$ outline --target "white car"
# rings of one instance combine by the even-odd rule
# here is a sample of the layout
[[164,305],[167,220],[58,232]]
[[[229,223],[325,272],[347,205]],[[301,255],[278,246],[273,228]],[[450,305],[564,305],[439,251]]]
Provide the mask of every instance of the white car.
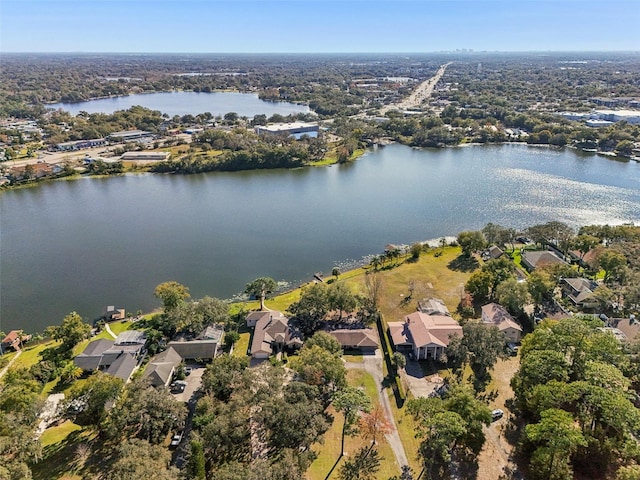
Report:
[[170,445],[172,447],[177,447],[180,443],[183,437],[183,433],[184,432],[180,431],[173,435]]
[[492,416],[492,421],[496,421],[504,416],[504,413],[502,409],[495,409],[491,412]]

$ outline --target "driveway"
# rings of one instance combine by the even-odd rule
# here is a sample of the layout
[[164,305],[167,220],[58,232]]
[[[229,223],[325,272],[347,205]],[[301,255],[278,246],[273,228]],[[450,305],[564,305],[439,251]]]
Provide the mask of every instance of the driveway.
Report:
[[196,391],[200,388],[203,374],[205,370],[204,366],[197,364],[193,364],[189,365],[186,365],[192,368],[192,372],[189,376],[185,377],[185,381],[187,384],[184,391],[173,395],[176,401],[178,401],[186,403],[190,401]]
[[363,369],[372,376],[377,386],[378,397],[380,405],[384,408],[387,418],[393,427],[393,431],[385,436],[394,453],[399,468],[408,464],[408,462],[404,447],[399,436],[388,396],[383,385],[384,376],[383,371],[383,358],[380,349],[377,349],[374,355],[363,355],[363,363],[346,362],[345,367],[349,369]]
[[429,397],[442,383],[430,381],[429,378],[425,376],[419,363],[414,360],[409,360],[407,357],[407,362],[404,371],[401,375],[412,394],[414,398]]

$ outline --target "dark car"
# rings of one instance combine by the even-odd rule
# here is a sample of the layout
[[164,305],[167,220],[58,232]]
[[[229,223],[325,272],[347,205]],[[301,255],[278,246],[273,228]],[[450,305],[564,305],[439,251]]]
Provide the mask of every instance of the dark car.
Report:
[[187,383],[183,381],[175,381],[170,385],[170,389],[171,393],[181,393],[185,390]]

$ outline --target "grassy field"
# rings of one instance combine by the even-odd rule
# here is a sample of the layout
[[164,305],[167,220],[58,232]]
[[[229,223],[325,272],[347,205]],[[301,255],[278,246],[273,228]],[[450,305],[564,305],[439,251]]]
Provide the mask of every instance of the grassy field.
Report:
[[[418,301],[424,298],[431,297],[441,298],[453,314],[456,310],[465,284],[471,273],[465,264],[458,259],[461,252],[460,247],[446,247],[445,249],[439,248],[423,252],[417,261],[405,261],[397,266],[388,266],[378,272],[383,281],[380,308],[387,321],[400,320],[403,316],[416,310]],[[340,276],[340,281],[345,281],[353,287],[354,291],[364,292],[364,275],[365,269],[360,269]],[[410,296],[410,286],[414,288]]]
[[[314,450],[319,453],[318,457],[312,464],[306,474],[308,480],[338,479],[338,472],[342,462],[340,458],[341,436],[344,419],[343,415],[330,407],[328,412],[334,419],[331,427],[325,434],[323,444],[314,446]],[[378,439],[378,450],[382,458],[381,466],[376,478],[387,478],[400,474],[397,466],[393,452],[387,441]],[[349,370],[347,378],[349,385],[361,388],[368,394],[374,405],[378,404],[375,380],[367,373],[360,370]],[[368,446],[368,442],[357,436],[353,436],[345,438],[345,451],[347,455],[352,455],[362,447]],[[331,475],[327,476],[330,471]]]

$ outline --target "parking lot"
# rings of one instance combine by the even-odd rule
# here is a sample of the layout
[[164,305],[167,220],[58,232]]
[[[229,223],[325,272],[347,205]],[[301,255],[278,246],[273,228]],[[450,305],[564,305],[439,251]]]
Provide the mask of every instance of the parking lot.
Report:
[[192,369],[191,374],[185,377],[186,386],[184,392],[172,394],[177,401],[184,402],[188,402],[192,397],[195,391],[200,387],[201,383],[202,376],[206,368],[202,365],[196,364],[190,364],[186,365]]

